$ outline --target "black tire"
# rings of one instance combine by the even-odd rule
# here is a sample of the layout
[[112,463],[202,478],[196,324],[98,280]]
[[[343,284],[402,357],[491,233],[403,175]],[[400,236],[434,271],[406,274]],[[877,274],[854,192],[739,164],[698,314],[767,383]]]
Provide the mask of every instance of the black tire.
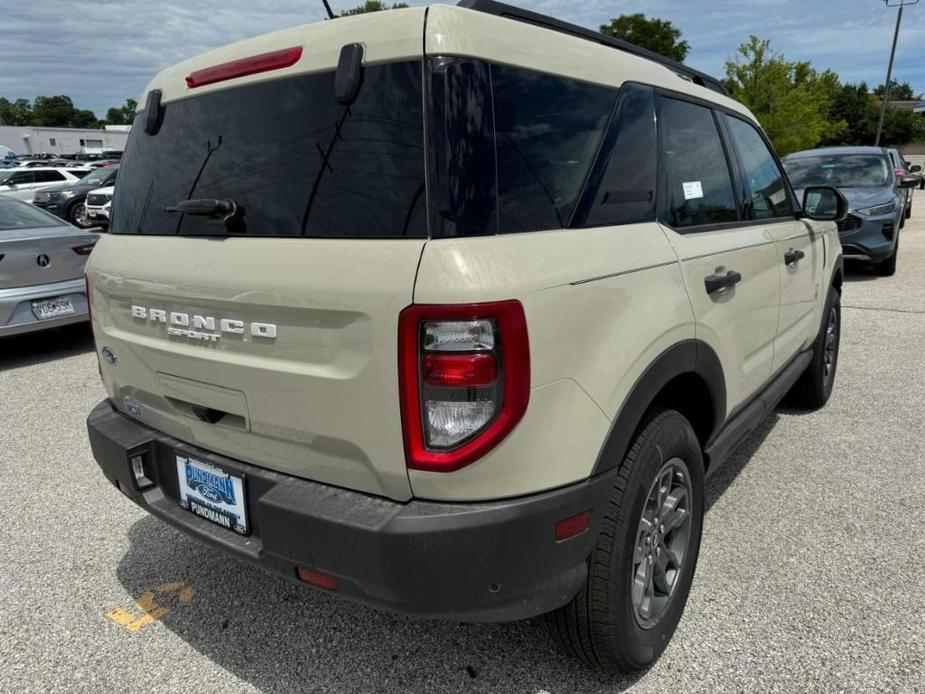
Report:
[[[621,465],[607,506],[604,510],[596,546],[589,559],[587,583],[570,603],[546,616],[548,630],[566,651],[592,667],[612,673],[629,673],[649,667],[666,648],[683,614],[696,566],[701,537],[704,507],[704,473],[701,446],[688,420],[672,409],[652,412],[644,422],[628,454]],[[644,569],[642,562],[654,561],[650,543],[641,549],[648,554],[639,563],[636,545],[646,533],[641,525],[642,515],[660,507],[651,504],[650,493],[660,494],[661,484],[654,484],[662,470],[680,460],[685,468],[690,491],[686,511],[686,520],[676,529],[679,533],[686,522],[687,534],[679,536],[684,549],[680,570],[676,570],[668,593],[659,599],[664,602],[653,624],[640,624],[639,609],[634,601],[634,572]],[[675,530],[664,530],[665,550],[662,561],[669,565],[667,557],[678,557]],[[671,486],[680,479],[671,472]],[[660,521],[665,524],[671,516],[667,513]],[[654,570],[663,580],[668,574]]]
[[906,208],[905,215],[905,219],[910,219],[912,215],[912,206],[910,202],[910,205]]
[[899,240],[899,236],[898,235],[894,246],[893,253],[886,259],[882,261],[875,266],[875,271],[879,276],[888,277],[895,275],[898,256]]
[[66,218],[69,223],[80,228],[87,228],[91,225],[83,213],[84,202],[74,202],[66,209]]
[[834,286],[829,290],[820,331],[813,345],[814,354],[811,362],[788,394],[787,402],[796,407],[806,409],[818,409],[824,406],[830,398],[834,385],[837,369],[840,344],[841,315],[840,292]]

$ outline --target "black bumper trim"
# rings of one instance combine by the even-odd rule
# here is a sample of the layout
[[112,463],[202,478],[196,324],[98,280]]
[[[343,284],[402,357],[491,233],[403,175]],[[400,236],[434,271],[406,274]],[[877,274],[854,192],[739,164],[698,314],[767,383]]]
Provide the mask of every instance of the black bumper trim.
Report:
[[[92,451],[104,474],[130,498],[153,515],[219,549],[296,581],[296,567],[303,566],[337,577],[337,594],[405,615],[465,621],[509,621],[541,615],[569,602],[586,580],[587,564],[616,473],[607,473],[565,488],[509,500],[473,503],[444,503],[414,500],[401,503],[273,472],[199,449],[150,428],[115,410],[108,399],[92,410],[87,422]],[[245,538],[196,516],[179,507],[174,449],[245,475],[250,534]],[[592,509],[592,524],[586,532],[561,543],[553,539],[556,522]],[[128,457],[144,452],[147,475],[156,485],[142,491],[136,489]]]

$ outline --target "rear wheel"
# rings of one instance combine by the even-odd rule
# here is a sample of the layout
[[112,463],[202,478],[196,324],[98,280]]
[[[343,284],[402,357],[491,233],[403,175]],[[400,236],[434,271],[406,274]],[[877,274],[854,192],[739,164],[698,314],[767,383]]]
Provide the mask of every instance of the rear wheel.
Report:
[[840,343],[840,294],[836,287],[831,287],[827,299],[822,327],[814,343],[813,357],[807,368],[788,394],[788,401],[795,406],[808,409],[818,409],[826,404],[832,392],[837,368]]
[[570,653],[595,668],[613,672],[632,672],[648,667],[662,654],[680,621],[690,589],[699,552],[704,506],[704,474],[701,447],[689,422],[675,410],[664,410],[650,415],[621,466],[604,515],[596,546],[590,558],[587,583],[570,603],[545,617],[553,637]]

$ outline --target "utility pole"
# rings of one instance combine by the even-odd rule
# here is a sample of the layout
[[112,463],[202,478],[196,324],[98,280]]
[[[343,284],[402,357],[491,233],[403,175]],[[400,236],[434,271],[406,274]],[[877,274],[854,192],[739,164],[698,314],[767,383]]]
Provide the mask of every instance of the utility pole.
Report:
[[884,91],[882,98],[876,137],[874,146],[879,146],[880,142],[887,104],[890,92],[892,77],[892,73],[896,49],[904,7],[917,4],[920,0],[884,0],[886,7],[898,7],[897,19],[895,28]]

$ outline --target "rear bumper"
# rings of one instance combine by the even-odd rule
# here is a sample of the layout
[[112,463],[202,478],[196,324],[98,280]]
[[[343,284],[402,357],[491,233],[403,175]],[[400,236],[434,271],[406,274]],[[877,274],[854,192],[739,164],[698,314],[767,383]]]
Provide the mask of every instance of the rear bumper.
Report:
[[[115,410],[107,400],[90,412],[88,428],[93,453],[104,474],[132,500],[158,518],[215,547],[296,581],[299,566],[336,577],[338,594],[388,610],[414,616],[469,621],[509,621],[543,614],[569,602],[586,580],[587,562],[614,479],[610,473],[558,490],[510,500],[480,503],[396,502],[272,472],[201,450],[147,427]],[[178,505],[178,486],[174,450],[244,475],[251,535],[243,537],[191,514]],[[556,522],[592,509],[592,524],[586,532],[560,543],[554,540]],[[138,491],[130,467],[129,456],[144,453],[147,474],[155,486]]]
[[[52,328],[89,320],[88,305],[86,295],[86,286],[83,278],[61,282],[8,289],[0,289],[0,337],[8,336]],[[41,320],[36,317],[32,310],[32,301],[57,297],[65,295],[70,296],[75,310],[73,314],[56,318]]]

